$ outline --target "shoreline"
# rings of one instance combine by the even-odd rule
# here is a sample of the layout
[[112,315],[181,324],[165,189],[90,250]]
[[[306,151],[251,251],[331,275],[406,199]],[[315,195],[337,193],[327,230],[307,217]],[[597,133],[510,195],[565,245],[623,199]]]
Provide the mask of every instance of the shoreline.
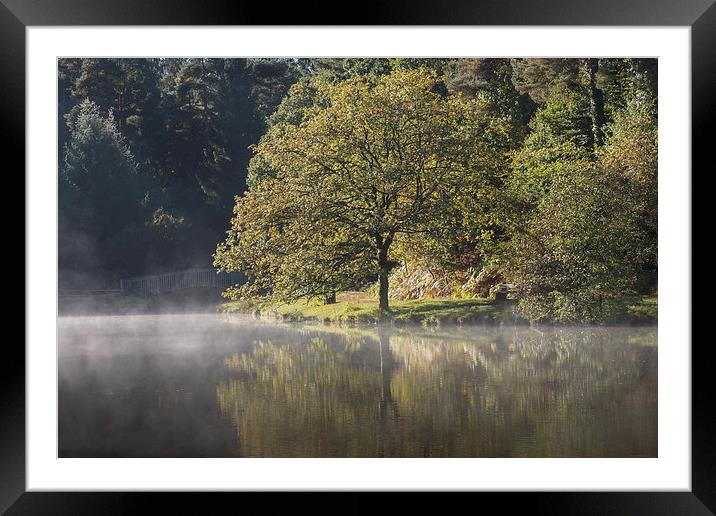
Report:
[[545,325],[568,326],[656,326],[658,322],[658,299],[654,297],[644,297],[628,307],[626,311],[617,318],[597,322],[593,321],[564,322],[547,320],[531,321],[516,313],[517,300],[510,299],[499,302],[489,299],[460,299],[438,298],[405,301],[393,300],[389,314],[381,314],[375,301],[364,293],[354,292],[340,293],[336,303],[328,305],[316,302],[302,301],[290,303],[264,305],[245,301],[222,301],[218,291],[170,296],[157,296],[149,298],[130,295],[105,296],[72,301],[62,300],[58,306],[58,316],[86,316],[192,314],[242,314],[254,318],[272,322],[321,324],[328,326],[369,328],[379,326],[431,328],[482,326],[538,326]]
[[517,300],[511,299],[497,303],[488,299],[432,299],[401,301],[394,301],[390,312],[387,316],[378,312],[377,303],[361,299],[357,301],[349,297],[342,300],[340,295],[336,304],[320,304],[303,301],[287,304],[260,305],[244,301],[231,301],[220,304],[217,309],[224,314],[244,314],[262,320],[289,323],[312,323],[326,326],[368,328],[379,326],[432,328],[482,326],[540,326],[544,325],[568,327],[591,326],[658,326],[658,300],[654,297],[644,297],[637,303],[629,306],[627,312],[616,319],[602,321],[564,322],[550,320],[531,321],[516,313]]

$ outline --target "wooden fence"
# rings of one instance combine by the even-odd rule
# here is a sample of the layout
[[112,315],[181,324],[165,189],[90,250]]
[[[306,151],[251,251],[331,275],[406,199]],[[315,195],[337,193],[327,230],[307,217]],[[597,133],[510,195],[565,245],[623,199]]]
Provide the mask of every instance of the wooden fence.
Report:
[[214,269],[193,269],[182,271],[124,279],[120,280],[120,291],[125,292],[140,292],[146,294],[155,294],[185,289],[208,288],[227,288],[238,284],[242,284],[245,280],[245,275],[240,272],[220,272]]

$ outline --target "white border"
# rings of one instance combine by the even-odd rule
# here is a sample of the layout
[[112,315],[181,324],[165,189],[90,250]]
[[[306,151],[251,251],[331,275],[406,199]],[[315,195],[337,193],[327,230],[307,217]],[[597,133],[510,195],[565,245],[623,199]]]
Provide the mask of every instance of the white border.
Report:
[[[27,350],[27,490],[156,490],[316,489],[607,490],[690,490],[690,124],[690,28],[683,28],[327,28],[60,28],[32,27],[27,29]],[[52,286],[56,285],[56,137],[56,57],[87,56],[577,56],[651,56],[659,58],[659,230],[660,306],[659,351],[659,457],[655,459],[66,459],[57,459],[56,346],[55,328],[56,300]]]

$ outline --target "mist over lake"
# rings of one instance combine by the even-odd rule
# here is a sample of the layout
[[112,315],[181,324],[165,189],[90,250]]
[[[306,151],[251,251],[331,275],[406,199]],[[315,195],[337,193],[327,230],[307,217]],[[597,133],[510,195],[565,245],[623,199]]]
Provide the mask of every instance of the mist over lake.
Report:
[[267,322],[240,315],[185,314],[177,315],[66,317],[59,318],[59,457],[655,457],[657,453],[657,332],[655,327],[481,327],[442,329],[372,327],[359,329]]

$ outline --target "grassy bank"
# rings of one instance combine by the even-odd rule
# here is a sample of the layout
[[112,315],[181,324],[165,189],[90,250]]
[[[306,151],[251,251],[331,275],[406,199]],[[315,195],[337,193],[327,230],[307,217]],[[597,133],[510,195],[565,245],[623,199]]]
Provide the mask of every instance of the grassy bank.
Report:
[[[484,299],[469,299],[465,300],[447,299],[425,299],[423,300],[391,300],[391,311],[383,320],[397,325],[406,324],[419,324],[427,326],[439,326],[447,324],[506,323],[515,323],[526,322],[515,315],[513,309],[514,301],[496,304]],[[293,303],[262,306],[244,301],[227,302],[219,306],[222,311],[230,313],[250,313],[261,317],[276,318],[286,321],[313,321],[331,324],[351,325],[360,324],[373,324],[381,321],[381,315],[376,301],[367,294],[359,292],[348,292],[338,294],[336,303],[327,305],[316,301],[298,301]]]
[[[512,300],[497,304],[487,299],[457,299],[439,298],[418,300],[391,300],[391,311],[381,321],[397,325],[416,324],[427,326],[440,326],[454,324],[528,324],[526,320],[515,313],[516,301]],[[248,313],[259,317],[293,322],[310,321],[328,324],[351,325],[375,324],[382,319],[376,300],[367,294],[360,292],[346,292],[338,294],[336,303],[327,305],[317,301],[301,301],[285,304],[262,305],[246,301],[233,301],[218,305],[221,311],[227,313]],[[656,297],[645,297],[628,307],[627,312],[618,320],[609,322],[621,324],[651,324],[657,321],[658,302]]]

